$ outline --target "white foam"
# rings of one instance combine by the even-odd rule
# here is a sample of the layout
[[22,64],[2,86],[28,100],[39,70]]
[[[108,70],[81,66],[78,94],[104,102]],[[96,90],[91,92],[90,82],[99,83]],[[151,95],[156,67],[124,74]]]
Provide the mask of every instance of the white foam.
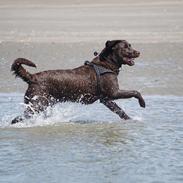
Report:
[[51,107],[47,108],[46,112],[34,115],[33,118],[25,120],[22,122],[12,125],[10,124],[12,119],[13,119],[13,115],[11,115],[3,117],[1,124],[1,127],[15,127],[19,128],[26,127],[43,126],[48,125],[58,125],[62,123],[95,123],[93,122],[101,123],[105,122],[110,123],[122,121],[121,120],[117,115],[112,113],[111,111],[101,104],[97,102],[91,105],[83,105],[79,103],[75,103],[65,102],[67,103],[62,103],[58,104],[53,107]]
[[[98,102],[90,105],[83,105],[79,103],[74,103],[68,102],[64,103],[60,103],[52,107],[47,108],[46,112],[39,114],[34,115],[33,118],[25,120],[16,124],[11,125],[11,121],[17,116],[23,114],[23,111],[26,106],[22,104],[22,100],[23,96],[15,94],[9,94],[5,96],[1,94],[0,98],[4,104],[8,104],[4,107],[2,105],[2,109],[6,108],[2,113],[0,117],[0,128],[7,127],[12,127],[21,128],[41,126],[50,125],[59,125],[65,123],[116,123],[123,121],[119,116],[112,112],[106,107],[102,104]],[[134,121],[143,121],[143,115],[141,109],[136,101],[132,100],[117,100],[116,103],[130,115]],[[14,103],[11,102],[14,101]]]

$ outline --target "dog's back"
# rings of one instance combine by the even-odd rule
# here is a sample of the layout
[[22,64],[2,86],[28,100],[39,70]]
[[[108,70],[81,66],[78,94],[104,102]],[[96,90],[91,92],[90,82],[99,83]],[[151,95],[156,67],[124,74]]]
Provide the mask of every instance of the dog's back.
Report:
[[82,66],[77,68],[68,70],[50,70],[37,73],[32,75],[33,79],[34,77],[35,83],[31,86],[35,87],[33,88],[38,87],[39,89],[44,91],[44,93],[52,96],[57,99],[60,99],[64,97],[67,98],[78,98],[84,93],[96,94],[95,93],[95,84],[96,78],[95,74],[93,70],[87,66]]

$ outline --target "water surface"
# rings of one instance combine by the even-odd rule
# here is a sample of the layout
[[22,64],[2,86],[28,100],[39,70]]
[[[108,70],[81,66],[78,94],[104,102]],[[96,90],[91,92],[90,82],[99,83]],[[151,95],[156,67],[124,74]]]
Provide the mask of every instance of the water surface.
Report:
[[183,182],[183,176],[183,115],[182,110],[183,98],[170,96],[165,97],[155,96],[149,96],[145,97],[147,104],[147,110],[140,109],[135,100],[126,101],[121,100],[117,103],[126,110],[133,118],[133,120],[123,121],[113,114],[99,103],[88,106],[77,104],[67,103],[55,106],[51,117],[47,119],[40,117],[26,123],[14,125],[10,125],[10,119],[20,113],[22,95],[14,94],[5,97],[1,95],[0,99],[1,103],[0,110],[0,144],[1,148],[0,155],[0,176],[1,182],[87,182],[135,182]]

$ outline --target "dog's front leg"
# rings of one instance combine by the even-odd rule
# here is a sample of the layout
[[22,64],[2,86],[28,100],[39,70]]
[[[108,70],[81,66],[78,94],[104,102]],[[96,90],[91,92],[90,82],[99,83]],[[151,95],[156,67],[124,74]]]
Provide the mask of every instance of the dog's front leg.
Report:
[[130,119],[130,118],[117,104],[111,100],[107,99],[100,99],[101,104],[102,103],[113,112],[119,115],[119,117],[126,120]]
[[133,90],[128,90],[130,91],[124,90],[118,90],[118,91],[113,93],[112,95],[112,99],[123,99],[130,98],[134,97],[134,98],[138,99],[140,106],[145,108],[145,102],[143,98],[140,93],[140,92]]

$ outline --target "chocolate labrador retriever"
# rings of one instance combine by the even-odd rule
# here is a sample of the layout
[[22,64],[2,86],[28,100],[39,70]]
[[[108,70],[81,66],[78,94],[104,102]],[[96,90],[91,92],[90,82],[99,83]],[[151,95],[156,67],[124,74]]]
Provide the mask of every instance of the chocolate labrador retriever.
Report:
[[119,73],[119,69],[124,65],[134,66],[134,58],[139,57],[140,53],[132,48],[128,42],[124,40],[114,40],[110,41],[107,41],[104,48],[99,55],[97,55],[91,62],[87,61],[82,66],[69,70],[50,70],[37,73],[31,74],[22,67],[22,64],[33,67],[37,67],[34,63],[26,59],[22,58],[16,59],[12,65],[11,69],[15,75],[21,78],[28,83],[28,88],[25,94],[24,101],[28,106],[25,111],[23,116],[19,116],[12,120],[12,124],[19,122],[26,118],[30,118],[33,114],[38,113],[45,110],[49,106],[51,106],[59,102],[71,101],[72,102],[80,102],[84,104],[91,104],[98,100],[115,113],[119,115],[119,117],[126,120],[131,118],[112,100],[120,99],[129,98],[133,97],[137,99],[141,107],[145,107],[145,102],[143,98],[139,92],[134,90],[132,91],[120,90],[117,77]]

